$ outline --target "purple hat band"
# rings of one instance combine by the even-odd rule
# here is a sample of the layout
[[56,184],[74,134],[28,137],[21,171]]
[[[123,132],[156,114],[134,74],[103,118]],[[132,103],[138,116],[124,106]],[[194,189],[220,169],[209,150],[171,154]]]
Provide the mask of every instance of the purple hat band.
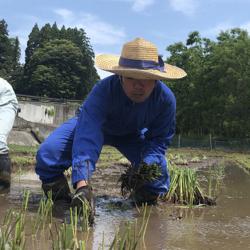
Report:
[[158,56],[158,63],[154,61],[144,60],[127,59],[127,58],[120,57],[119,62],[119,66],[130,67],[128,68],[145,69],[151,69],[158,70],[162,72],[166,72],[164,70],[164,63],[161,56]]

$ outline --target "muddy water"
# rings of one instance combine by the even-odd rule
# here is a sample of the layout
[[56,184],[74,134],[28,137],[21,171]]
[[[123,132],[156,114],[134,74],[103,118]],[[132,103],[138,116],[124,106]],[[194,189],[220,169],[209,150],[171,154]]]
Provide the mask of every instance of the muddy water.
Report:
[[160,213],[153,214],[148,228],[147,239],[149,249],[235,249],[250,249],[250,176],[246,174],[243,170],[237,167],[229,166],[225,168],[225,176],[223,180],[223,186],[218,198],[216,207],[210,207],[190,209],[183,209],[169,208],[164,210],[165,216]]
[[[245,173],[242,169],[232,166],[227,166],[225,169],[225,175],[223,179],[223,184],[217,200],[217,206],[190,209],[162,204],[153,208],[145,239],[145,243],[146,249],[217,249],[250,249],[250,176]],[[104,234],[104,245],[108,246],[113,238],[115,233],[124,222],[129,220],[133,220],[139,216],[136,209],[132,207],[129,202],[122,199],[119,194],[119,187],[117,181],[122,170],[119,166],[114,168],[105,170],[99,169],[95,174],[92,182],[97,198],[96,202],[97,212],[94,226],[89,232],[87,249],[98,249],[102,242]],[[36,210],[41,196],[40,183],[36,176],[32,173],[26,173],[25,175],[19,176],[14,176],[11,188],[9,193],[0,195],[0,214],[1,222],[7,208],[19,206],[21,202],[23,189],[30,189],[32,193],[30,202],[31,212]],[[49,249],[49,242],[43,243],[37,239],[36,249]]]

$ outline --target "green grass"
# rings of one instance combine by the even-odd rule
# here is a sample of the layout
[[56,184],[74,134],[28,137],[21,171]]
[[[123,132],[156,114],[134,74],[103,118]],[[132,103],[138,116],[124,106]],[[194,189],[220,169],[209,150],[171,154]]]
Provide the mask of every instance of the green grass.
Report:
[[37,151],[37,147],[25,146],[13,145],[9,145],[10,151],[10,155],[12,166],[12,168],[13,172],[17,172],[20,174],[21,174],[25,171],[26,171],[35,166],[35,155]]
[[108,167],[118,163],[121,158],[123,158],[122,154],[116,149],[114,147],[108,146],[104,146],[101,152],[100,158],[99,159],[97,163],[98,167]]
[[9,147],[10,153],[13,154],[18,154],[18,153],[35,155],[37,151],[38,147],[32,146],[25,146],[10,144],[12,145],[8,145]]
[[12,164],[16,164],[18,166],[22,167],[29,166],[33,165],[34,167],[35,161],[36,160],[32,157],[28,156],[13,156],[11,159]]
[[[229,152],[218,150],[193,149],[190,148],[170,148],[168,151],[168,158],[173,160],[175,164],[186,165],[190,162],[190,163],[194,163],[201,160],[209,161],[209,158],[223,158],[227,160],[232,161],[250,171],[250,156],[249,152],[244,152],[240,153],[234,152]],[[13,145],[9,145],[11,158],[14,164],[20,165],[24,167],[27,165],[33,165],[35,162],[35,157],[38,147]],[[97,163],[98,167],[107,167],[120,162],[124,158],[120,152],[113,147],[109,146],[104,146],[101,153],[100,157]]]
[[179,154],[184,159],[190,159],[197,157],[202,160],[208,161],[212,158],[224,161],[233,162],[231,163],[236,164],[250,172],[250,153],[249,151],[239,152],[228,151],[216,150],[212,150],[184,148],[170,148],[168,152],[168,154],[178,155]]
[[231,153],[233,154],[229,155],[229,158],[233,160],[236,164],[246,169],[250,174],[250,154],[236,153]]

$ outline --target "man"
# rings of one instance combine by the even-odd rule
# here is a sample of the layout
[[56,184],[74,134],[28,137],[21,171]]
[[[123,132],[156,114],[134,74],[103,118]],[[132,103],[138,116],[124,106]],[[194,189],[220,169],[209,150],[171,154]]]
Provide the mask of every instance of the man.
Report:
[[123,45],[121,56],[103,55],[96,56],[96,64],[99,68],[115,74],[100,81],[96,84],[81,107],[79,115],[67,121],[53,132],[42,144],[37,154],[36,172],[40,177],[44,191],[52,190],[53,198],[71,200],[69,188],[63,172],[72,165],[72,183],[76,191],[72,201],[73,205],[78,205],[79,199],[92,203],[92,193],[88,181],[93,173],[103,145],[110,145],[116,147],[136,168],[140,163],[151,164],[158,164],[161,168],[161,178],[146,184],[135,195],[142,202],[150,202],[156,200],[158,196],[168,192],[169,178],[165,156],[165,152],[174,134],[175,128],[175,98],[171,90],[159,79],[178,79],[183,77],[187,74],[181,69],[164,63],[158,55],[156,46],[140,37]]
[[11,85],[7,81],[0,77],[0,190],[2,190],[10,187],[11,164],[8,152],[9,150],[7,144],[7,139],[8,135],[12,128],[18,108],[18,104],[16,96]]

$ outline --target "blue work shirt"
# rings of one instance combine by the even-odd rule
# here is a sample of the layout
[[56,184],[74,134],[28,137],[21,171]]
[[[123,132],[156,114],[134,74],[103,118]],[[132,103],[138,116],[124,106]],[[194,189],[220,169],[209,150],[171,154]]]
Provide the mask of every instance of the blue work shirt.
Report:
[[175,132],[175,119],[176,105],[175,98],[171,90],[161,81],[156,81],[156,84],[150,96],[143,103],[135,103],[127,97],[122,87],[119,76],[113,75],[98,82],[94,87],[81,107],[77,123],[73,142],[72,155],[73,160],[72,165],[72,183],[74,184],[81,180],[88,180],[95,169],[95,165],[99,157],[104,141],[105,135],[118,136],[121,138],[141,138],[144,142],[144,149],[142,153],[142,160],[146,163],[150,164],[157,163],[160,155],[165,157],[165,152]]

